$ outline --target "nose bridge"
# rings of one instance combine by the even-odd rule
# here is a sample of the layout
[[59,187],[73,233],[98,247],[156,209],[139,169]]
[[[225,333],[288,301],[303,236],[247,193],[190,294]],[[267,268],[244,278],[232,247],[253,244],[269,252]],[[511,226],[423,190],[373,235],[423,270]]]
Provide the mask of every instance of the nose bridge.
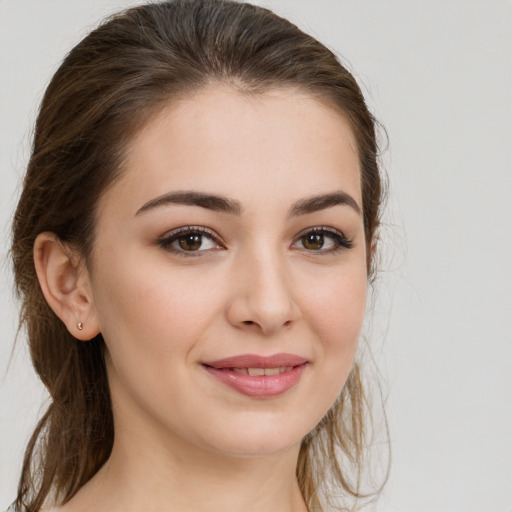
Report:
[[270,334],[288,325],[298,317],[298,307],[294,299],[293,288],[288,267],[286,255],[277,248],[263,244],[241,255],[239,261],[238,284],[235,288],[236,292],[232,305],[232,318],[238,326],[245,326],[258,327],[264,334]]

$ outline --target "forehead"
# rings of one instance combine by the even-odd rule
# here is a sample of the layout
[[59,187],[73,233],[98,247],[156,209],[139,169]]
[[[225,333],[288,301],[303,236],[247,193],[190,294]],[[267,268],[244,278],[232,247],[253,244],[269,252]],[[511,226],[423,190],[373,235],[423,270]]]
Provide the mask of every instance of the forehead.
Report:
[[260,192],[267,199],[289,196],[301,196],[341,189],[351,194],[361,205],[360,173],[355,138],[347,120],[340,112],[309,94],[292,89],[278,89],[256,94],[243,93],[231,87],[218,85],[206,88],[172,101],[145,124],[128,146],[122,178],[113,188],[126,198],[139,195],[139,202],[172,190],[198,190],[234,196],[240,201],[249,200]]

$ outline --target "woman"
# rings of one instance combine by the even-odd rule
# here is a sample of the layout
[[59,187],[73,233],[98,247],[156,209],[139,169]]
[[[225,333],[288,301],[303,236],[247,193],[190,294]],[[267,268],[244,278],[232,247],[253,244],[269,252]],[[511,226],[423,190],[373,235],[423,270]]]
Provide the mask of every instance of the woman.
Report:
[[362,497],[361,475],[365,453],[365,400],[355,356],[365,307],[367,282],[372,276],[381,199],[374,120],[353,77],[323,45],[265,9],[227,1],[192,0],[145,5],[111,18],[77,45],[66,58],[46,90],[37,122],[33,150],[14,222],[12,250],[17,287],[23,300],[22,321],[26,327],[35,368],[53,399],[28,445],[15,506],[18,511],[242,510],[303,511],[324,510],[329,494]]

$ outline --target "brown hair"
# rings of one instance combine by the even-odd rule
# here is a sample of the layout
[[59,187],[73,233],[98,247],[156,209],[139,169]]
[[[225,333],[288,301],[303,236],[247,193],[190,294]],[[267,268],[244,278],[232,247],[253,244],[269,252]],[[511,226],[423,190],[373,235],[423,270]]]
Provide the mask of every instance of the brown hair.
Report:
[[[97,199],[121,172],[126,145],[145,122],[172,98],[203,87],[212,82],[227,83],[246,93],[256,93],[279,87],[292,87],[313,94],[343,113],[350,122],[357,141],[360,161],[365,236],[368,248],[368,271],[372,277],[372,248],[379,219],[382,190],[378,166],[375,122],[352,75],[344,68],[330,50],[292,24],[263,8],[225,0],[178,0],[140,6],[110,18],[75,47],[65,59],[46,89],[36,124],[33,146],[22,192],[14,218],[12,252],[17,290],[22,299],[21,325],[26,327],[33,365],[50,394],[51,403],[36,428],[27,447],[16,502],[19,509],[36,512],[52,494],[66,503],[98,470],[108,458],[113,444],[114,429],[101,335],[86,343],[78,343],[48,306],[39,287],[33,261],[33,245],[37,235],[48,230],[78,249],[87,261],[93,248]],[[357,364],[353,369],[338,401],[318,426],[302,442],[296,473],[306,502],[311,510],[321,510],[318,490],[330,477],[349,495],[361,496],[360,477],[364,457],[366,404]],[[351,471],[339,461],[348,460]]]

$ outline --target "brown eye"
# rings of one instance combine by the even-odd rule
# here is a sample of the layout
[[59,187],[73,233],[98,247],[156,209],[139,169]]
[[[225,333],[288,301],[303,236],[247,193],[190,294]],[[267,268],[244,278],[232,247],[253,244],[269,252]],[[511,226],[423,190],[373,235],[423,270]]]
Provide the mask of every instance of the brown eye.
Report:
[[175,230],[169,233],[164,237],[158,240],[158,244],[164,249],[181,256],[195,256],[213,250],[219,250],[225,248],[220,242],[215,233],[201,226],[196,227],[190,226],[186,226]]
[[185,251],[196,251],[200,249],[202,244],[202,234],[196,234],[192,233],[185,236],[183,236],[177,239],[178,244],[181,249]]
[[346,238],[346,236],[340,231],[333,228],[318,226],[320,227],[313,227],[298,234],[296,241],[292,244],[292,248],[308,251],[312,253],[316,252],[320,254],[325,254],[332,253],[338,250],[345,249],[350,249],[352,246],[352,241]]
[[301,239],[303,247],[309,250],[319,250],[323,248],[324,244],[324,235],[317,233],[311,233],[304,235]]

